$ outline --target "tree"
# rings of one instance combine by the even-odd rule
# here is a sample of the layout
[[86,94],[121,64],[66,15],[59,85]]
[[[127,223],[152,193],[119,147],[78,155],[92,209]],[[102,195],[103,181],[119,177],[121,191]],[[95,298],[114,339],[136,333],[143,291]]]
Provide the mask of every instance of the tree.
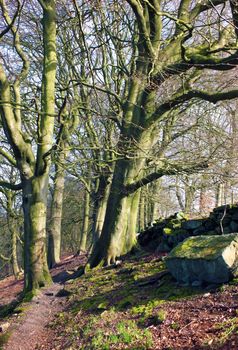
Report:
[[[30,291],[43,286],[51,280],[47,265],[45,244],[46,238],[46,216],[48,184],[53,137],[55,110],[55,81],[57,60],[56,55],[56,12],[54,0],[40,0],[33,2],[33,6],[40,5],[43,12],[42,23],[43,53],[41,90],[41,107],[37,115],[38,120],[34,132],[37,136],[36,144],[31,144],[34,140],[25,132],[22,118],[26,116],[22,111],[21,93],[22,95],[30,67],[26,52],[23,48],[20,41],[19,26],[15,25],[16,18],[24,26],[20,16],[23,9],[20,1],[16,1],[16,8],[13,16],[11,16],[15,6],[11,6],[9,11],[4,0],[0,0],[0,4],[5,25],[0,37],[2,39],[11,33],[13,46],[17,56],[9,57],[9,62],[1,55],[0,72],[0,110],[3,128],[14,155],[14,161],[19,172],[21,183],[11,188],[21,188],[24,216],[24,255],[25,291]],[[21,62],[21,71],[17,70],[14,63],[15,59]],[[14,82],[12,82],[11,70],[15,71]],[[12,68],[8,72],[8,67]]]
[[[148,166],[150,159],[150,152],[158,140],[160,121],[169,120],[175,111],[195,99],[200,99],[216,104],[219,100],[232,99],[238,96],[237,89],[217,91],[212,86],[214,91],[206,91],[207,84],[203,80],[204,74],[207,70],[220,71],[226,71],[235,68],[237,64],[237,6],[235,2],[221,1],[207,1],[195,3],[187,0],[182,0],[177,2],[128,0],[127,2],[133,10],[136,21],[137,30],[133,38],[133,54],[137,56],[128,75],[127,88],[121,101],[122,111],[122,119],[120,127],[120,136],[116,151],[122,156],[116,160],[102,233],[96,245],[89,260],[89,266],[94,267],[102,261],[109,264],[122,254],[129,251],[135,242],[135,228],[139,198],[139,191],[141,187],[165,175],[171,175],[183,172],[188,173],[195,172],[206,167],[206,162],[192,162],[188,164],[171,163],[168,158],[157,159],[151,173]],[[210,22],[206,23],[206,13],[212,16],[217,26],[211,27]],[[234,25],[223,23],[224,15],[230,24],[233,20]],[[201,20],[204,28],[197,30]],[[230,18],[228,6],[229,2],[232,15]]]
[[50,220],[48,228],[48,252],[47,256],[48,264],[49,268],[51,268],[56,264],[60,262],[61,244],[61,225],[62,221],[63,199],[65,180],[65,172],[66,160],[69,152],[69,148],[70,138],[77,124],[77,117],[69,113],[63,116],[61,114],[61,123],[60,130],[58,133],[57,141],[55,147],[55,156],[53,159],[55,168],[54,183],[53,193],[51,203],[51,207]]

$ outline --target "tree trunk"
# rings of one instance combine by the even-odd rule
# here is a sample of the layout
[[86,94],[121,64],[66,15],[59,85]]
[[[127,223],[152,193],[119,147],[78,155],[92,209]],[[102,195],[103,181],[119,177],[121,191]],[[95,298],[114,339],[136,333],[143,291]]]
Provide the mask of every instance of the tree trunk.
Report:
[[24,222],[24,254],[25,278],[24,282],[25,291],[32,291],[44,286],[51,282],[51,277],[48,268],[46,256],[46,214],[47,204],[46,202],[48,186],[48,177],[47,175],[24,181],[23,186],[23,200]]
[[12,240],[12,267],[14,276],[18,279],[21,272],[21,269],[19,268],[17,252],[17,232],[15,227],[13,227],[12,230],[11,234]]
[[[144,128],[145,116],[145,112],[153,111],[156,95],[152,92],[143,91],[146,83],[146,75],[143,74],[148,68],[149,64],[140,62],[138,65],[138,70],[131,82],[127,101],[124,107],[124,121],[118,146],[119,152],[123,153],[123,157],[116,160],[113,177],[108,200],[104,223],[101,235],[97,243],[94,247],[88,263],[90,267],[95,267],[101,262],[107,264],[114,263],[117,257],[130,251],[135,243],[136,239],[136,223],[139,201],[138,189],[128,193],[125,187],[140,179],[144,174],[144,169],[149,152],[155,141],[158,137],[158,133],[154,124]],[[144,108],[140,107],[143,100]],[[141,126],[135,129],[134,125]]]
[[224,185],[223,183],[219,183],[217,186],[216,191],[216,207],[221,206],[223,203],[224,205]]
[[148,216],[148,211],[149,213],[148,206],[149,206],[148,199],[148,186],[145,186],[144,189],[144,197],[145,195],[144,200],[144,219],[145,227],[147,227],[149,221]]
[[151,222],[153,223],[157,220],[159,219],[159,206],[157,202],[154,202],[153,205],[152,215]]
[[7,220],[8,226],[11,236],[11,253],[12,255],[11,260],[13,273],[16,279],[17,278],[18,278],[21,271],[18,264],[17,249],[17,235],[15,219],[15,215],[13,207],[13,195],[12,191],[7,190],[5,193],[6,194],[7,202]]
[[62,215],[63,199],[65,179],[65,173],[64,169],[61,165],[56,163],[55,168],[54,190],[53,195],[51,209],[51,215],[49,227],[48,232],[49,237],[48,238],[48,252],[47,256],[49,269],[51,268],[56,264],[60,262],[61,244],[61,231]]
[[89,223],[90,207],[90,192],[87,190],[90,190],[90,185],[88,189],[85,188],[84,201],[84,207],[83,220],[82,233],[80,242],[80,246],[79,251],[83,253],[87,252],[86,251],[87,240],[89,227]]
[[143,189],[141,189],[140,194],[139,211],[139,228],[140,232],[144,230],[145,226],[145,198]]
[[110,190],[110,187],[111,181],[110,177],[102,175],[99,179],[98,181],[99,181],[98,187],[94,196],[93,220],[92,234],[93,240],[93,244],[95,244],[98,240],[101,234],[106,212],[107,203]]
[[132,247],[136,244],[136,234],[139,230],[138,229],[138,218],[139,206],[140,194],[140,190],[138,190],[131,196],[129,205],[130,205],[128,212],[127,223],[127,229],[125,232],[126,234],[125,238],[124,251],[126,252],[130,251]]
[[181,191],[180,190],[179,179],[180,178],[176,177],[175,190],[177,200],[181,210],[184,211],[185,211],[185,208],[184,201],[182,197]]
[[[41,96],[41,108],[36,125],[37,129],[32,136],[38,135],[36,142],[37,146],[31,147],[31,139],[25,137],[25,130],[22,126],[20,109],[16,112],[14,105],[19,105],[20,87],[20,82],[26,78],[29,68],[29,63],[25,54],[21,47],[19,35],[19,31],[14,28],[14,44],[19,56],[22,61],[22,69],[14,84],[15,94],[12,94],[11,88],[12,84],[8,79],[2,65],[0,63],[0,99],[6,102],[0,106],[0,113],[5,134],[14,154],[15,160],[14,164],[18,169],[21,177],[21,181],[23,200],[24,222],[24,245],[25,291],[32,291],[48,283],[51,279],[47,265],[45,248],[46,246],[46,206],[48,187],[48,182],[51,159],[51,154],[54,131],[55,109],[55,82],[57,61],[56,50],[56,4],[54,0],[37,0],[43,9],[43,17],[41,21],[43,29],[43,48]],[[37,155],[33,154],[37,147]],[[12,22],[9,28],[14,24]]]
[[[136,233],[137,215],[139,203],[139,190],[127,194],[126,187],[127,185],[134,182],[138,177],[143,175],[143,170],[146,159],[143,152],[140,151],[150,147],[154,140],[154,129],[142,131],[137,134],[136,146],[134,147],[132,143],[129,149],[130,155],[130,159],[119,159],[116,161],[112,183],[108,200],[104,224],[100,238],[94,247],[89,262],[90,267],[96,267],[102,260],[106,264],[114,263],[117,257],[130,251],[135,243],[136,241]],[[123,142],[122,138],[122,145],[128,149],[128,142]]]
[[190,214],[192,212],[193,208],[194,199],[195,193],[195,189],[192,183],[190,185],[189,180],[187,177],[185,187],[185,207],[184,209],[185,213]]

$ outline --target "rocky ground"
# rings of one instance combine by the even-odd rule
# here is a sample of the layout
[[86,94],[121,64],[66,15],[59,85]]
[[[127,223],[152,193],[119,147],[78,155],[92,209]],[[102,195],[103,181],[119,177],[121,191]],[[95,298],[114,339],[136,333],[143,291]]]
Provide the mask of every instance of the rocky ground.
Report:
[[[70,258],[65,260],[57,268],[52,271],[56,283],[48,289],[43,291],[33,302],[18,306],[19,314],[15,311],[12,316],[3,319],[0,324],[9,323],[9,327],[0,338],[3,344],[9,336],[7,345],[3,345],[3,349],[12,350],[16,349],[69,350],[80,349],[99,350],[128,349],[132,350],[181,349],[238,349],[238,281],[234,281],[230,284],[217,286],[213,285],[194,288],[179,286],[165,269],[162,255],[140,253],[132,257],[127,257],[119,265],[109,268],[104,268],[91,272],[77,279],[73,279],[71,273],[84,261],[85,257]],[[0,282],[1,304],[10,302],[22,288],[22,282],[15,282],[10,278]],[[20,338],[26,341],[20,343]]]

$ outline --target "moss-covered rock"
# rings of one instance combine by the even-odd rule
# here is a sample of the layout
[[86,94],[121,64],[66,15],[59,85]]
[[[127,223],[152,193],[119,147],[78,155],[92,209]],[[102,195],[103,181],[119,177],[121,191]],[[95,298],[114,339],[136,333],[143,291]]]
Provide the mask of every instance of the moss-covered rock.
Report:
[[191,237],[187,239],[172,250],[166,259],[166,265],[171,273],[179,282],[192,284],[195,281],[211,283],[224,283],[228,281],[237,274],[238,268],[238,234],[234,234],[224,235]]

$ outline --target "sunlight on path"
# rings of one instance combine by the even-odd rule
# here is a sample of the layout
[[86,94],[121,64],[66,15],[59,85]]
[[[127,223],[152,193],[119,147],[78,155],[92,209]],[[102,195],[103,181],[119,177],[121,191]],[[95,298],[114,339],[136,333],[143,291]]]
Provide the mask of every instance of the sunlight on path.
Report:
[[60,289],[62,289],[62,285],[55,283],[48,288],[42,290],[41,294],[33,299],[32,304],[23,317],[12,328],[12,334],[8,342],[2,350],[33,350],[39,343],[40,345],[47,336],[48,331],[43,328],[46,326],[56,313],[60,311],[63,307],[63,298],[59,298],[55,297],[55,296]]

